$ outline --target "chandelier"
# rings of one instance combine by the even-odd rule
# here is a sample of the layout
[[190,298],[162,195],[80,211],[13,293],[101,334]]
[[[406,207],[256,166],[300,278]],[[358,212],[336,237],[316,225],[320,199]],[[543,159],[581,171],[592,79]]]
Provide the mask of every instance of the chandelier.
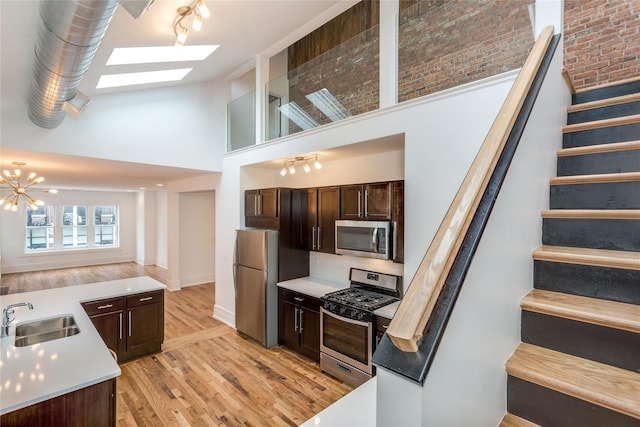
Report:
[[19,168],[27,164],[23,162],[12,162],[13,166],[17,166],[13,173],[8,170],[3,171],[4,176],[0,176],[0,190],[8,190],[12,193],[8,195],[0,198],[0,205],[5,205],[3,209],[15,212],[18,208],[18,204],[21,199],[28,205],[30,209],[35,210],[44,205],[44,202],[33,197],[27,192],[39,191],[54,194],[59,192],[54,189],[33,189],[32,186],[42,183],[45,179],[44,177],[37,177],[36,172],[31,172],[23,181],[21,171]]
[[173,28],[176,38],[175,46],[183,46],[186,40],[188,32],[187,26],[183,25],[183,20],[192,14],[194,15],[192,23],[192,29],[195,31],[201,31],[203,19],[209,18],[210,12],[203,0],[196,0],[189,6],[182,6],[177,9],[177,15],[173,22]]
[[288,160],[284,162],[282,170],[280,172],[281,175],[284,176],[288,173],[293,176],[296,172],[295,164],[302,165],[303,170],[308,174],[311,170],[309,163],[312,159],[313,161],[312,165],[318,170],[321,169],[322,165],[318,160],[318,156],[319,155],[315,154],[310,156],[298,156],[292,159]]

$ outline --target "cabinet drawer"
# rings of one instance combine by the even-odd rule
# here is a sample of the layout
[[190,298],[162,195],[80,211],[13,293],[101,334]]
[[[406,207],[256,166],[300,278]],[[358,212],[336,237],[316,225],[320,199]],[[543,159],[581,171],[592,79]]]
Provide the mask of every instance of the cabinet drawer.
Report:
[[124,310],[125,306],[125,297],[118,297],[116,298],[110,298],[86,302],[82,303],[83,307],[89,316],[97,315],[98,314]]
[[127,307],[130,308],[144,305],[160,303],[163,302],[163,291],[154,291],[132,295],[126,297]]
[[280,288],[280,295],[282,299],[293,304],[299,305],[310,310],[314,311],[319,312],[320,308],[320,300],[314,297],[303,294],[293,291]]
[[392,320],[381,316],[376,316],[376,331],[379,333],[385,333],[391,321]]

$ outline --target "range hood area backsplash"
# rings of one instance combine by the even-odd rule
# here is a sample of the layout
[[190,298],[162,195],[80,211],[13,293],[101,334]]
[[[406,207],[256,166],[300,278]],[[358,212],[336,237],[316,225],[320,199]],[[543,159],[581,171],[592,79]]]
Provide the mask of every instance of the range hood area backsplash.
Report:
[[368,270],[400,276],[404,276],[404,264],[396,263],[388,261],[369,258],[344,255],[337,255],[311,251],[309,260],[310,266],[310,276],[314,278],[349,285],[349,271],[351,267]]

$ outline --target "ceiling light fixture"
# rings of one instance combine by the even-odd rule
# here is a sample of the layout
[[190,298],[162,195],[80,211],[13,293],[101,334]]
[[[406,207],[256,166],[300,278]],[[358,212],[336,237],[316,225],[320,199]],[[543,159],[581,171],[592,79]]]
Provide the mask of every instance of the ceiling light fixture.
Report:
[[183,20],[193,14],[194,16],[192,23],[192,29],[195,31],[201,31],[203,19],[206,19],[210,17],[210,12],[203,0],[196,0],[189,6],[182,6],[177,9],[177,15],[173,22],[173,27],[176,38],[175,46],[183,46],[186,40],[188,32],[187,26],[183,25]]
[[313,160],[313,164],[316,169],[320,169],[322,167],[318,159],[318,154],[314,154],[309,156],[298,156],[292,159],[286,160],[283,165],[283,167],[280,171],[280,176],[286,176],[288,172],[291,175],[295,174],[296,170],[296,164],[302,165],[303,170],[307,173],[311,172],[311,168],[309,165],[309,161]]
[[32,186],[42,183],[45,179],[42,177],[37,177],[35,172],[31,172],[23,182],[20,167],[27,164],[23,162],[13,162],[12,164],[17,167],[12,174],[8,169],[3,171],[4,176],[0,176],[0,190],[7,189],[12,192],[8,195],[0,198],[0,205],[5,204],[4,209],[15,212],[18,208],[18,202],[22,199],[26,202],[30,209],[36,210],[45,203],[31,196],[27,191],[40,191],[57,195],[58,191],[54,189],[47,189],[33,190]]

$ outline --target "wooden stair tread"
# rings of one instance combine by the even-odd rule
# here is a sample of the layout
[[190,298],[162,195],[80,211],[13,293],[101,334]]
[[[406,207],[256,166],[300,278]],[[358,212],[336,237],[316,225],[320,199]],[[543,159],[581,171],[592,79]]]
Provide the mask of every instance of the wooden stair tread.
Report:
[[599,154],[611,152],[625,151],[636,150],[640,150],[640,139],[635,141],[631,141],[603,144],[583,146],[560,149],[557,150],[557,157],[564,157],[581,155],[592,154]]
[[623,173],[597,174],[565,176],[554,177],[550,179],[550,185],[565,185],[578,184],[601,183],[628,182],[640,182],[640,172],[627,172]]
[[600,363],[521,342],[506,364],[506,368],[508,375],[546,387],[567,395],[640,419],[640,407],[638,403],[640,396],[640,374],[627,370]]
[[619,251],[600,249],[565,247],[559,246],[543,245],[534,250],[532,254],[534,260],[576,264],[590,265],[604,267],[640,270],[640,253],[629,251]]
[[517,416],[509,413],[507,413],[500,422],[499,427],[539,427],[539,425]]
[[640,93],[635,93],[599,100],[586,102],[569,106],[566,112],[570,113],[605,107],[640,101]]
[[640,210],[634,209],[623,209],[619,210],[609,209],[553,209],[551,210],[543,210],[541,214],[543,218],[551,219],[555,218],[574,219],[625,219],[636,220],[640,219]]
[[625,116],[587,122],[568,125],[563,126],[562,131],[563,133],[567,133],[588,130],[631,124],[640,123],[640,113],[635,115]]
[[640,76],[635,76],[637,77],[632,77],[625,79],[596,85],[579,89],[576,90],[576,93],[588,92],[593,90],[605,88],[630,83],[640,80]]
[[560,317],[596,325],[640,333],[640,306],[633,304],[612,301],[537,289],[534,289],[520,301],[523,310]]

